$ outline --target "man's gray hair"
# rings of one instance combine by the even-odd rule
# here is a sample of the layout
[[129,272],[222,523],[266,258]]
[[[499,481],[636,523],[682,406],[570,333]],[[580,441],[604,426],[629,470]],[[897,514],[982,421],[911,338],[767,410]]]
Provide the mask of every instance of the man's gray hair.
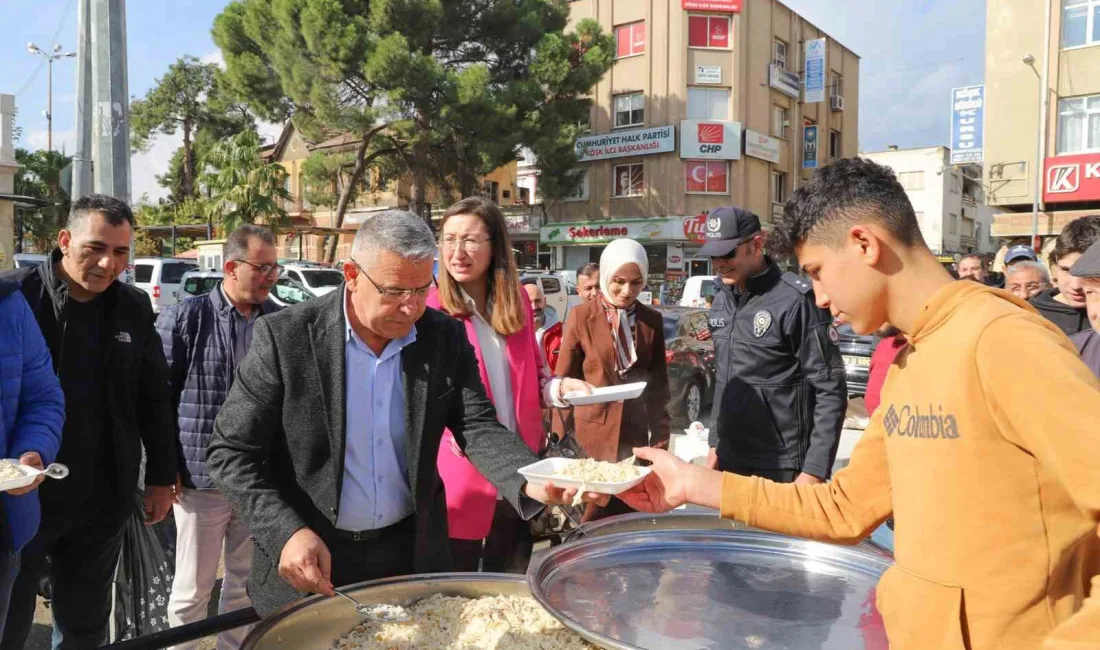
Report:
[[433,259],[437,251],[436,238],[428,224],[420,217],[410,212],[402,210],[386,210],[368,218],[359,229],[353,243],[351,254],[360,264],[368,264],[371,259],[381,251],[388,251],[408,260],[420,260]]
[[1051,278],[1048,270],[1046,266],[1039,262],[1031,260],[1024,260],[1012,264],[1005,272],[1006,282],[1009,275],[1026,270],[1033,270],[1038,272],[1043,281],[1047,284],[1051,284]]
[[265,244],[276,246],[276,239],[272,231],[264,227],[251,224],[247,224],[239,227],[230,234],[223,245],[223,258],[225,262],[242,260],[246,259],[250,241],[255,237]]

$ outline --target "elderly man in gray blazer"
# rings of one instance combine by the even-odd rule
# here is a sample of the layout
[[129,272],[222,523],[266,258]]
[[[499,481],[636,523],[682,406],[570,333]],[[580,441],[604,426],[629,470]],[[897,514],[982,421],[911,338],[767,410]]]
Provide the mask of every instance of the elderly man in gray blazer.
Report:
[[345,285],[325,296],[266,317],[256,323],[251,349],[216,420],[214,438],[207,451],[207,465],[214,482],[248,524],[256,540],[249,591],[257,611],[265,616],[310,592],[332,595],[333,586],[404,574],[450,570],[446,504],[436,462],[444,427],[452,430],[469,458],[524,518],[534,517],[545,503],[569,503],[576,491],[528,485],[516,470],[538,459],[517,435],[500,425],[479,377],[478,363],[461,323],[424,305],[433,280],[434,237],[424,221],[408,212],[386,211],[370,218],[357,233],[350,258],[343,266]]

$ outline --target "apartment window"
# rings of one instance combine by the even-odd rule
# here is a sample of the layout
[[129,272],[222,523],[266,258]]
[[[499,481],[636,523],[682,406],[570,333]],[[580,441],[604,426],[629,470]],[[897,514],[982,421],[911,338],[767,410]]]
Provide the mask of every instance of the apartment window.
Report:
[[687,97],[688,101],[687,110],[687,119],[714,120],[727,120],[729,115],[730,89],[689,87]]
[[958,216],[955,214],[949,214],[949,235],[958,235]]
[[643,54],[645,52],[646,38],[646,29],[644,20],[618,26],[615,28],[616,42],[616,57],[621,58]]
[[613,171],[613,197],[625,197],[642,196],[644,188],[644,175],[642,162],[637,164],[621,165],[614,166]]
[[731,45],[730,33],[732,24],[730,16],[711,16],[693,15],[688,17],[689,41],[689,47],[702,48],[729,49]]
[[578,184],[574,188],[572,192],[563,199],[566,201],[579,201],[588,200],[589,196],[589,181],[587,171],[581,170],[570,173],[570,176],[576,177],[580,177]]
[[685,164],[685,187],[687,193],[728,194],[728,161],[699,161],[687,160]]
[[773,63],[780,68],[787,69],[787,53],[788,47],[787,43],[777,38],[774,42],[774,46]]
[[787,138],[787,131],[789,122],[787,109],[779,106],[773,106],[773,117],[772,134],[777,137],[783,138]]
[[898,179],[900,183],[906,191],[916,191],[924,189],[924,171],[916,171],[914,172],[902,172],[898,174]]
[[1059,101],[1059,110],[1057,131],[1057,152],[1063,154],[1100,151],[1100,95],[1063,99]]
[[959,193],[960,189],[960,179],[958,174],[952,173],[950,176],[950,189],[951,193]]
[[843,97],[843,77],[837,73],[831,72],[829,78],[829,88],[830,96],[835,97]]
[[842,141],[841,132],[836,130],[831,130],[829,138],[829,155],[833,158],[842,158]]
[[1062,26],[1062,47],[1067,48],[1087,45],[1100,44],[1100,0],[1064,0]]
[[772,171],[771,176],[772,202],[778,204],[784,204],[787,198],[786,191],[786,173]]
[[499,189],[499,183],[495,181],[484,181],[481,192],[481,196],[495,203],[498,203]]
[[615,128],[640,125],[644,123],[644,94],[639,92],[615,96],[614,100],[615,114]]

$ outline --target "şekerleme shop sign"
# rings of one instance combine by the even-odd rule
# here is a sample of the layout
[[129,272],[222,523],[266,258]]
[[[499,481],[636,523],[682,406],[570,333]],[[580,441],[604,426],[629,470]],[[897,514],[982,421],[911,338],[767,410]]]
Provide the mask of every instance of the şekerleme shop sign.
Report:
[[575,142],[575,149],[578,160],[582,162],[632,156],[670,152],[675,150],[675,126],[664,126],[654,128],[619,132],[578,138]]
[[620,238],[630,238],[641,242],[668,241],[688,241],[695,221],[697,217],[672,217],[634,220],[617,220],[569,223],[557,223],[541,226],[540,231],[540,243],[547,245],[584,245],[605,244]]

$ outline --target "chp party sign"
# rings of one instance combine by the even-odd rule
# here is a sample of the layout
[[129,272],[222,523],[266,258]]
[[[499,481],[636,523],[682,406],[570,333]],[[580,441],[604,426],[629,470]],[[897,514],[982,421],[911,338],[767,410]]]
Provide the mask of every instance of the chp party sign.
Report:
[[654,128],[619,132],[578,138],[575,143],[575,149],[578,160],[582,162],[670,152],[675,150],[675,126],[663,126]]
[[741,156],[741,122],[702,120],[686,120],[681,122],[680,131],[680,158],[688,159],[738,160]]

